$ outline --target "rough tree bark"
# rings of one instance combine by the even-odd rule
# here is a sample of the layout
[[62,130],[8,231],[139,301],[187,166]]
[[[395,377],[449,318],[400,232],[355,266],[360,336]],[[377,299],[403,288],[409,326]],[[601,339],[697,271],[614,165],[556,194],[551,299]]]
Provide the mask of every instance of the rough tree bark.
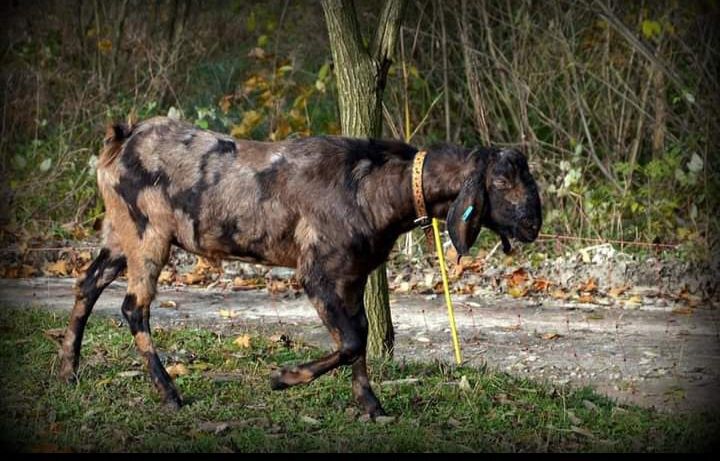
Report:
[[[380,137],[382,133],[382,99],[391,55],[394,49],[407,0],[386,0],[374,35],[369,46],[365,46],[361,35],[353,0],[323,0],[322,5],[324,12],[331,46],[338,89],[342,131],[343,135],[354,137]],[[380,357],[392,355],[394,336],[389,306],[388,287],[385,263],[369,277],[365,294],[365,305],[369,324],[368,353],[369,357]]]

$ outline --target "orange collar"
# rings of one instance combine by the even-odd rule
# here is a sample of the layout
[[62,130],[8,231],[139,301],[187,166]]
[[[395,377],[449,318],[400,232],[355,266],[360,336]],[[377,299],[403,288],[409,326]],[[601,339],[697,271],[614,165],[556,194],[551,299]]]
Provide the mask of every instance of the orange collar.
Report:
[[426,237],[428,247],[432,252],[434,243],[433,231],[430,218],[427,213],[423,191],[423,171],[424,163],[427,151],[421,151],[416,154],[413,162],[412,175],[412,186],[414,205],[417,218],[414,222],[420,225],[424,232]]

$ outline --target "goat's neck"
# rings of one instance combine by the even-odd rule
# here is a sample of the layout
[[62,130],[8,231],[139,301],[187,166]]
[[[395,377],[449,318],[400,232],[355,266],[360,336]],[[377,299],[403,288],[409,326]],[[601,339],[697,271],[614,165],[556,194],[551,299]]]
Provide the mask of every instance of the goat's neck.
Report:
[[[415,212],[412,189],[412,161],[401,164],[394,164],[375,179],[380,182],[373,183],[368,189],[370,202],[377,204],[383,203],[385,206],[377,208],[374,216],[376,229],[391,232],[395,238],[417,226],[415,221],[418,217]],[[467,154],[461,152],[441,153],[429,151],[426,160],[423,177],[423,190],[427,210],[430,217],[445,219],[451,204],[458,194],[462,184],[469,172]]]
[[435,153],[429,150],[426,160],[423,177],[423,189],[427,211],[431,218],[445,219],[452,203],[458,195],[463,183],[472,170],[471,166],[468,161],[469,152]]

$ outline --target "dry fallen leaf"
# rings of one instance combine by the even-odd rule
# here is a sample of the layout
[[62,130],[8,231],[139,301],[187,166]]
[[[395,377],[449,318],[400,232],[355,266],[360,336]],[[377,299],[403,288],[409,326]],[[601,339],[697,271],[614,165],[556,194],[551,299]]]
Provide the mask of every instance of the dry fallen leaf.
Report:
[[524,284],[528,278],[528,274],[523,268],[519,268],[512,273],[508,278],[507,283],[508,287],[512,287]]
[[183,278],[183,282],[186,284],[191,285],[200,283],[206,279],[206,275],[195,272],[190,272],[192,273],[185,274]]
[[683,306],[685,307],[681,307],[673,309],[672,312],[673,314],[682,315],[689,315],[693,313],[693,309],[692,308],[688,306]]
[[642,304],[642,297],[639,295],[633,295],[625,301],[626,304],[635,305],[637,306]]
[[542,335],[542,339],[549,340],[553,340],[559,338],[563,336],[555,332],[549,332]]
[[617,298],[619,297],[627,291],[630,287],[629,285],[621,285],[623,286],[614,287],[609,290],[608,294],[610,297]]
[[219,309],[219,313],[220,317],[225,318],[232,318],[237,316],[237,314],[234,310],[228,309]]
[[163,284],[168,284],[172,283],[174,279],[174,275],[173,271],[165,269],[166,270],[162,270],[160,274],[158,279],[158,283]]
[[284,347],[288,348],[292,346],[292,339],[288,336],[284,334],[274,334],[268,338],[270,342],[277,343],[281,343]]
[[458,257],[458,254],[456,250],[453,246],[450,246],[446,252],[445,257],[447,261],[457,261]]
[[686,302],[688,306],[692,307],[696,307],[701,303],[702,299],[699,296],[691,295],[687,287],[684,287],[678,295],[677,297],[682,300]]
[[165,368],[167,372],[171,378],[175,378],[179,376],[184,376],[189,374],[189,370],[184,364],[180,363],[176,363]]
[[61,344],[65,334],[65,328],[56,328],[54,329],[43,330],[43,335],[59,346]]
[[595,301],[594,297],[592,295],[588,294],[583,294],[578,297],[578,302],[583,303],[594,303]]
[[196,264],[192,272],[203,273],[223,273],[221,262],[218,260],[211,259],[200,256],[198,256]]
[[586,282],[580,284],[578,290],[582,292],[592,293],[596,292],[598,288],[597,281],[594,277],[590,277]]
[[271,293],[283,293],[287,291],[288,287],[287,283],[281,280],[271,280],[267,286],[268,291]]
[[508,289],[508,294],[515,298],[520,298],[526,296],[528,292],[529,291],[527,287],[515,286],[513,286]]
[[538,278],[533,281],[532,288],[535,291],[540,292],[547,291],[552,284],[553,286],[553,282],[543,278]]
[[166,308],[177,308],[177,304],[175,301],[169,300],[164,300],[159,303],[159,307]]
[[252,290],[261,288],[265,287],[265,283],[264,279],[258,277],[254,278],[247,279],[240,277],[235,277],[233,280],[233,285],[232,289],[235,291],[246,290]]
[[68,263],[65,259],[60,259],[55,262],[46,264],[44,271],[46,275],[57,276],[66,276],[70,273],[70,268]]
[[239,336],[232,342],[236,345],[242,348],[250,348],[251,346],[251,337],[246,334],[244,335]]
[[559,288],[555,290],[550,294],[552,298],[564,300],[568,298],[569,297],[569,293],[565,292],[563,289]]
[[410,283],[406,281],[402,281],[398,286],[395,291],[399,293],[407,293],[410,291],[411,287]]
[[472,257],[468,256],[462,256],[458,262],[458,263],[453,266],[451,276],[455,278],[459,278],[465,270],[470,270],[478,266],[478,262],[477,264]]

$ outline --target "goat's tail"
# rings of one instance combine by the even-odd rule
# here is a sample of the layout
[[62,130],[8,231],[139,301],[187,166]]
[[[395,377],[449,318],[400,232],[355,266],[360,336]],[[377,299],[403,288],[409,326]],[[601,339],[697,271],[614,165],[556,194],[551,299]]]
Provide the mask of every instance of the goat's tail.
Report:
[[101,167],[106,167],[113,163],[120,152],[125,141],[131,136],[134,126],[130,124],[121,123],[117,124],[107,126],[106,135],[104,141],[104,146],[100,154],[98,165]]

